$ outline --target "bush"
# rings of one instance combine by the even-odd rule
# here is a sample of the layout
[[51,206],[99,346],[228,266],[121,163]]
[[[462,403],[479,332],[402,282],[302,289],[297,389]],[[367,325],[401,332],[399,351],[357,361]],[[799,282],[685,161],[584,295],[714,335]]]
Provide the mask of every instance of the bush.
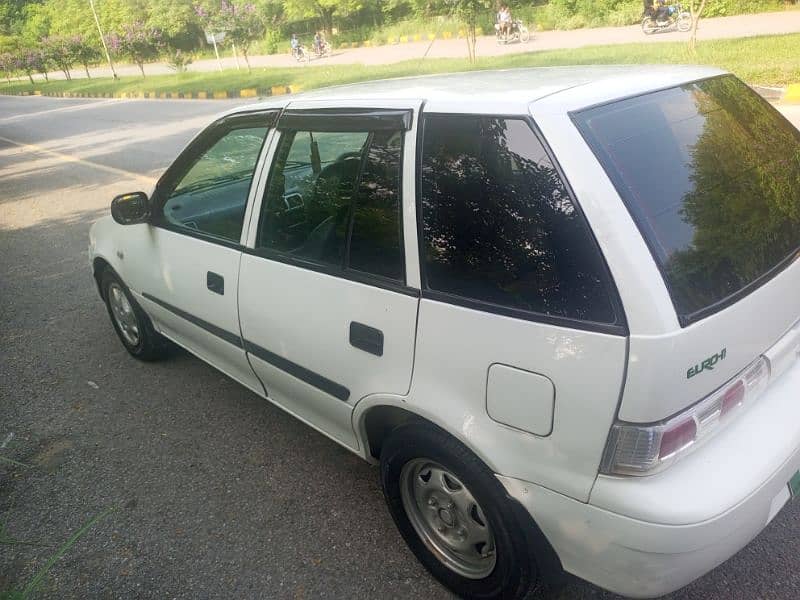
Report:
[[188,67],[193,61],[190,53],[177,49],[168,53],[166,58],[167,66],[178,73],[186,72]]

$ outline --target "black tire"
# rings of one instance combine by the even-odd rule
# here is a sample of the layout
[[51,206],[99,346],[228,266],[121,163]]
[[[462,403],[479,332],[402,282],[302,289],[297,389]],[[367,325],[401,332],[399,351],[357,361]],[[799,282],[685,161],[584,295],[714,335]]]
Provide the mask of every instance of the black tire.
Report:
[[[525,509],[508,495],[491,470],[466,447],[437,427],[428,425],[405,425],[394,430],[381,449],[381,481],[387,505],[401,534],[416,557],[433,576],[454,593],[465,599],[498,600],[526,599],[544,594],[548,588],[560,582],[562,573],[560,563],[552,548]],[[401,490],[403,483],[401,476],[404,464],[420,458],[434,461],[456,476],[476,500],[485,516],[494,537],[495,565],[491,573],[481,579],[467,578],[453,570],[437,557],[417,532],[404,507]]]
[[[148,316],[135,300],[127,287],[112,269],[108,268],[103,271],[100,282],[102,293],[111,322],[120,340],[127,351],[134,357],[143,361],[155,361],[164,358],[169,353],[169,342],[162,336],[156,332]],[[138,340],[134,343],[127,339],[120,326],[114,314],[110,299],[112,286],[116,286],[125,296],[132,310],[138,329]]]

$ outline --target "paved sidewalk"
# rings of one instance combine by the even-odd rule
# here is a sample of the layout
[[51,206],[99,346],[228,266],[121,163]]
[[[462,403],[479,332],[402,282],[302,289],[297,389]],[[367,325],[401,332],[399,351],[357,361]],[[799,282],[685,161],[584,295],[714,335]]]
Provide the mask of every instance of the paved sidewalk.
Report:
[[[484,36],[478,39],[477,50],[479,56],[494,56],[540,50],[564,49],[595,45],[634,43],[654,43],[684,41],[688,39],[689,33],[671,32],[646,36],[639,25],[560,31],[536,32],[534,38],[527,44],[498,45],[493,36]],[[791,11],[702,19],[698,31],[698,39],[705,40],[800,32],[800,9]],[[378,65],[422,58],[430,43],[426,41],[374,47],[350,49],[337,49],[328,58],[312,60],[311,65],[353,64]],[[467,56],[464,39],[435,40],[428,54],[430,58],[454,58]],[[306,64],[295,61],[287,54],[249,57],[252,67],[290,67],[303,68]],[[193,72],[205,72],[219,69],[215,58],[195,61],[188,69]],[[174,73],[164,62],[146,65],[145,70],[148,75]],[[120,76],[139,76],[138,66],[120,65],[116,68]],[[90,69],[92,76],[111,76],[106,66]],[[233,56],[222,59],[223,68],[237,68]],[[82,68],[72,71],[73,78],[86,77]],[[51,73],[51,79],[63,79],[63,73]],[[245,68],[244,61],[240,58],[241,68]]]

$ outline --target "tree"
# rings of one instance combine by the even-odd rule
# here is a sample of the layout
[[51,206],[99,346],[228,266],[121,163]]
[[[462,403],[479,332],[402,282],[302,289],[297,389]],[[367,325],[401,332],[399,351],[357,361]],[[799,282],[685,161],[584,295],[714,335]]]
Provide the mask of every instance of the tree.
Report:
[[333,28],[333,21],[334,17],[342,17],[358,11],[362,8],[363,4],[361,0],[284,0],[284,8],[288,17],[296,19],[302,19],[315,18],[319,20],[321,28],[325,30],[326,34],[330,35]]
[[703,12],[706,6],[707,0],[689,0],[689,6],[692,17],[692,26],[688,44],[691,51],[694,52],[696,48],[696,40],[698,25]]
[[75,36],[67,37],[65,36],[45,37],[41,43],[41,47],[46,56],[49,63],[55,65],[64,73],[67,80],[71,80],[70,68],[77,62],[81,43],[81,36]]
[[0,55],[0,68],[4,73],[9,84],[11,83],[10,77],[12,72],[16,69],[17,62],[13,54],[7,52]]
[[159,56],[163,48],[163,39],[160,30],[146,26],[140,20],[131,24],[123,26],[122,32],[111,34],[108,46],[114,51],[130,59],[140,68],[143,78],[146,77],[143,65]]
[[466,40],[468,48],[468,54],[470,62],[475,62],[477,58],[476,51],[477,24],[479,19],[488,11],[492,9],[492,4],[491,0],[453,0],[454,4],[451,10],[465,25]]
[[16,70],[24,72],[29,78],[32,85],[34,82],[32,75],[35,72],[41,73],[48,82],[47,67],[48,65],[46,55],[41,49],[28,47],[23,49],[17,54],[15,66]]
[[89,71],[89,64],[94,63],[101,60],[102,56],[100,51],[95,44],[89,42],[87,39],[80,36],[75,36],[75,42],[74,57],[77,62],[84,66],[87,78],[91,78]]
[[238,5],[231,1],[222,1],[220,12],[221,20],[228,39],[238,46],[244,57],[249,73],[251,69],[248,54],[251,44],[265,33],[264,24],[256,10],[254,5],[250,3],[239,3]]
[[169,47],[178,50],[188,51],[196,48],[202,34],[202,24],[192,0],[151,0],[147,17],[146,24],[151,27],[161,31],[165,42]]

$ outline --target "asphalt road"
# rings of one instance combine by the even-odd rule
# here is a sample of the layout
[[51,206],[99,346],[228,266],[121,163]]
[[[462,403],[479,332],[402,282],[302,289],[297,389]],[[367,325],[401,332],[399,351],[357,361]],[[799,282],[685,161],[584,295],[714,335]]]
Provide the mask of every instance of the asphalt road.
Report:
[[[0,456],[27,464],[26,469],[0,462],[0,520],[6,536],[50,546],[0,545],[0,591],[29,581],[56,548],[89,519],[112,506],[118,509],[82,537],[54,566],[37,596],[43,598],[288,598],[450,598],[449,594],[428,576],[405,547],[384,506],[376,470],[193,357],[180,351],[164,363],[142,364],[129,357],[116,338],[90,275],[86,252],[88,225],[106,212],[112,195],[146,187],[194,132],[229,103],[182,101],[88,101],[5,97],[0,99],[0,436]],[[800,597],[800,504],[787,506],[764,532],[737,556],[671,598],[678,599],[787,599]],[[573,581],[560,594],[560,598],[613,598],[590,585]],[[800,123],[800,109],[791,108],[796,123]]]

